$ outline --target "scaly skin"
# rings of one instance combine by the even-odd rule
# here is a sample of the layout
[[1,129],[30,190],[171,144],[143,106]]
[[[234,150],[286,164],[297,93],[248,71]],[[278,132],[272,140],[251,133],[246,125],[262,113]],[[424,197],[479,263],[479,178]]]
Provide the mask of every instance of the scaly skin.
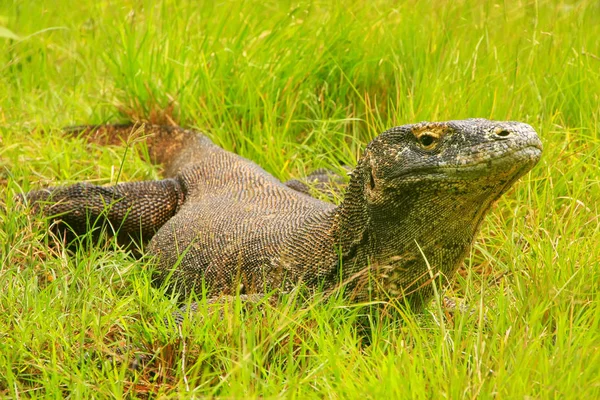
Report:
[[[528,124],[471,119],[467,120],[405,125],[385,131],[370,143],[350,176],[343,202],[338,206],[312,198],[296,180],[283,184],[252,162],[220,148],[200,133],[179,128],[151,126],[139,128],[146,135],[151,159],[165,166],[166,179],[159,181],[124,183],[111,187],[80,185],[31,192],[25,196],[37,205],[47,202],[43,209],[47,215],[61,214],[60,220],[79,234],[84,233],[92,221],[108,222],[119,233],[119,240],[149,241],[148,252],[155,256],[159,284],[169,276],[174,288],[185,294],[205,288],[209,297],[237,294],[255,297],[272,290],[287,292],[301,284],[313,290],[333,290],[342,286],[349,301],[405,299],[418,309],[432,294],[431,279],[440,276],[450,279],[468,252],[483,219],[493,203],[539,161],[543,147],[535,131]],[[87,131],[91,141],[112,142],[137,130],[131,126],[106,125]]]

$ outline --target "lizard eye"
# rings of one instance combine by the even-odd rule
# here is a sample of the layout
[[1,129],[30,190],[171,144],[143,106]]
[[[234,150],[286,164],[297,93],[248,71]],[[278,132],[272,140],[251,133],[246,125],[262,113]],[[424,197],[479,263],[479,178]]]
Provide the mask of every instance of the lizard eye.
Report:
[[509,130],[501,128],[496,128],[494,132],[494,134],[501,138],[505,138],[511,135],[511,133]]
[[418,139],[419,144],[425,149],[429,149],[433,148],[436,143],[438,138],[434,136],[426,134],[422,134]]

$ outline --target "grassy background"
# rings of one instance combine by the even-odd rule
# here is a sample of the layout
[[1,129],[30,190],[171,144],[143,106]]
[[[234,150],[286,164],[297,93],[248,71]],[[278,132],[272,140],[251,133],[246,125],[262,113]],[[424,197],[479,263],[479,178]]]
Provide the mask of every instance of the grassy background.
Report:
[[[276,397],[551,398],[599,398],[600,389],[600,4],[596,1],[440,1],[248,1],[101,1],[97,2],[6,0],[0,2],[0,215],[0,395],[8,397],[117,397],[155,393],[172,396]],[[169,331],[161,320],[175,309],[176,301],[151,288],[144,261],[133,260],[109,242],[70,254],[45,234],[45,222],[13,206],[12,195],[29,189],[84,180],[99,183],[157,178],[160,171],[142,161],[137,150],[127,152],[124,147],[99,148],[59,134],[60,126],[136,119],[201,128],[219,144],[257,162],[280,179],[303,175],[318,167],[332,167],[355,162],[365,144],[385,128],[404,123],[467,117],[522,120],[536,127],[545,144],[543,161],[500,201],[489,217],[451,292],[477,306],[477,313],[444,316],[434,304],[426,314],[374,320],[372,343],[361,343],[353,323],[362,310],[335,301],[303,307],[292,304],[243,312],[237,307],[220,320],[208,312],[201,313],[201,323],[186,323],[180,333]],[[129,343],[145,348],[158,359],[138,374],[103,360],[119,346]]]

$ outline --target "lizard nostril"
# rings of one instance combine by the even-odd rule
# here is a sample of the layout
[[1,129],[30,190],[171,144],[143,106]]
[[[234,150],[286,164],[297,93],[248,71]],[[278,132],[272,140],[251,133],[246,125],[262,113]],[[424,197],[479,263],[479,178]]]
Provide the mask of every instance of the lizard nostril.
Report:
[[503,129],[500,129],[495,132],[496,135],[500,137],[507,137],[511,135],[511,132],[507,130]]

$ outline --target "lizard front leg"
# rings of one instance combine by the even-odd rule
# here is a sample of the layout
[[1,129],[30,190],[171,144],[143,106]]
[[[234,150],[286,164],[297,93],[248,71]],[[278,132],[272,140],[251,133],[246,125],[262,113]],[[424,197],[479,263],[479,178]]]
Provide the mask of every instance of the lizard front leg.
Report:
[[82,235],[101,227],[108,227],[116,235],[119,244],[126,245],[133,243],[147,243],[157,230],[175,214],[184,201],[185,194],[182,186],[176,178],[157,181],[129,182],[107,187],[82,183],[64,187],[54,187],[32,191],[19,197],[23,200],[31,204],[34,210],[39,210],[54,222],[53,229],[62,234],[67,233],[67,238],[72,238],[72,234]]

